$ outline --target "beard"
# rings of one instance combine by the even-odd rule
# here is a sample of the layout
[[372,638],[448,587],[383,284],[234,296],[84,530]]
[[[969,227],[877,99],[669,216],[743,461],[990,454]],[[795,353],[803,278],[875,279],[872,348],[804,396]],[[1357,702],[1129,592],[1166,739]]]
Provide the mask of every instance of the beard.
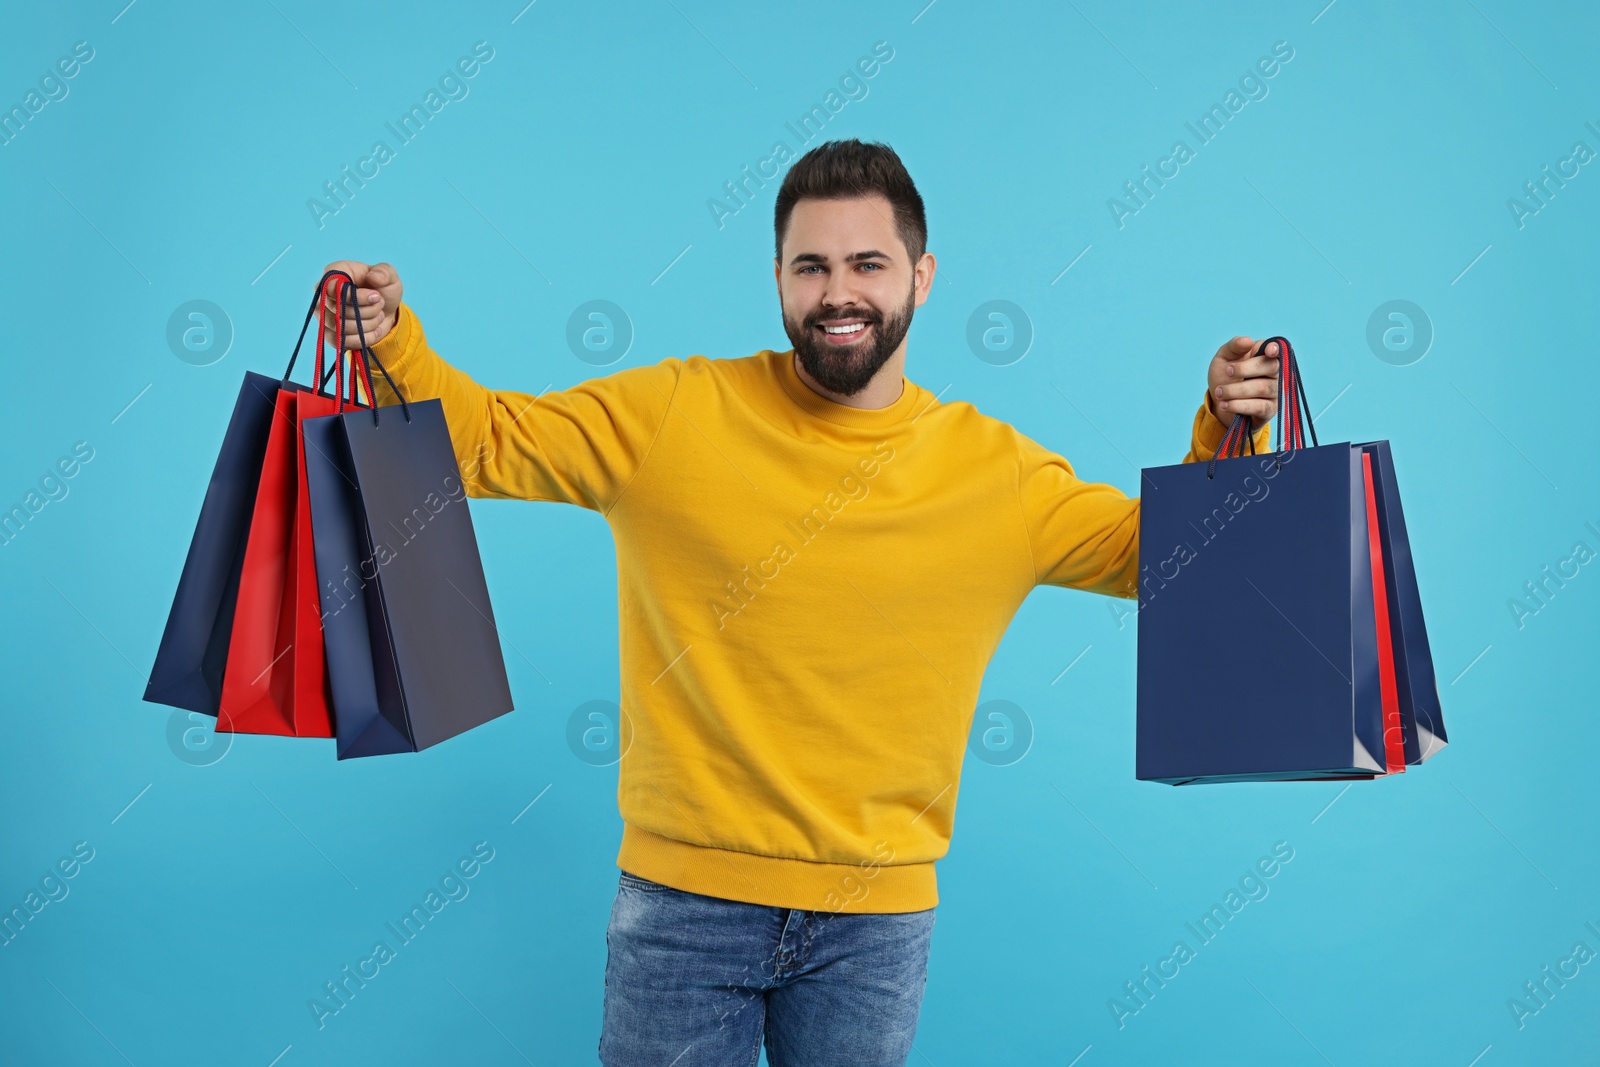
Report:
[[[909,329],[914,309],[914,287],[908,293],[904,304],[887,318],[871,306],[818,309],[798,323],[783,312],[783,326],[802,365],[813,380],[832,392],[846,396],[853,396],[863,390],[903,341]],[[863,338],[841,345],[826,341],[818,327],[821,323],[856,318],[869,324],[870,329],[863,329]]]

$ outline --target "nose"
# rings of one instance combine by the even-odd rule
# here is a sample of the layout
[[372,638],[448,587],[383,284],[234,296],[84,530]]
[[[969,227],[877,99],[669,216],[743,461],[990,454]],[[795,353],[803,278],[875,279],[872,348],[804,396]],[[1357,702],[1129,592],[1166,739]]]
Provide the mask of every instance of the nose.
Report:
[[830,274],[821,299],[822,307],[827,310],[856,307],[860,304],[855,278],[852,272],[847,270]]

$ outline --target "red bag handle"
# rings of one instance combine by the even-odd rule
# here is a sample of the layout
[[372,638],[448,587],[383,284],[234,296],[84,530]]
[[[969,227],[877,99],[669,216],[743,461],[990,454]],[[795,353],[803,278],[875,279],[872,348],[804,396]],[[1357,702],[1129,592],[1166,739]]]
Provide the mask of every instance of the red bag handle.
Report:
[[[367,399],[364,403],[359,394],[360,377],[365,371],[365,363],[359,353],[348,349],[342,315],[330,310],[330,303],[342,310],[348,293],[350,310],[357,313],[358,329],[365,340],[356,306],[357,288],[351,276],[342,271],[329,271],[321,278],[313,307],[308,309],[307,317],[285,376],[286,384],[313,313],[318,319],[317,363],[315,371],[316,393],[326,395],[325,388],[330,378],[335,379],[334,392],[337,413],[344,411],[346,394],[352,409],[371,407],[370,375],[368,375]],[[334,345],[335,357],[331,373],[327,370],[324,346],[327,342]],[[345,355],[348,350],[350,357],[349,392],[345,392]],[[333,341],[329,341],[328,318],[330,314],[336,319],[336,327]]]
[[[326,286],[330,278],[342,277],[353,285],[353,280],[345,271],[331,270],[324,274],[315,289],[301,329],[282,379],[285,387],[289,385],[291,376],[312,317],[318,313],[326,293]],[[319,336],[319,363],[315,385],[319,388],[326,383],[322,371],[321,340]]]
[[[317,360],[313,382],[315,392],[324,395],[329,378],[336,378],[334,395],[338,412],[344,409],[345,349],[342,315],[334,315],[338,321],[334,362],[331,372],[327,368],[324,346],[328,342],[327,323],[330,298],[334,307],[343,307],[345,294],[349,294],[351,310],[356,310],[357,289],[353,277],[341,270],[329,270],[318,282],[282,380],[284,387],[288,389],[293,370],[313,315],[318,318]],[[358,353],[351,351],[349,401],[351,408],[371,407],[373,394],[364,361]],[[363,403],[358,395],[359,374],[367,374],[367,402]],[[357,314],[357,322],[365,351],[364,332]]]
[[[352,409],[371,406],[371,395],[369,387],[367,403],[363,403],[358,394],[359,376],[364,370],[364,361],[359,352],[349,350],[344,329],[342,314],[334,313],[337,322],[334,365],[336,412],[342,412],[345,405],[345,358],[347,351],[351,359],[348,390],[349,403]],[[331,294],[335,305],[342,310],[348,293],[350,310],[357,316],[358,329],[364,338],[364,330],[361,326],[357,306],[357,288],[350,276],[341,272],[331,272],[323,280],[323,293],[325,297]],[[328,300],[319,301],[319,338],[327,338],[326,319],[328,313]],[[319,381],[324,381],[322,344],[319,339],[318,366],[317,373]]]

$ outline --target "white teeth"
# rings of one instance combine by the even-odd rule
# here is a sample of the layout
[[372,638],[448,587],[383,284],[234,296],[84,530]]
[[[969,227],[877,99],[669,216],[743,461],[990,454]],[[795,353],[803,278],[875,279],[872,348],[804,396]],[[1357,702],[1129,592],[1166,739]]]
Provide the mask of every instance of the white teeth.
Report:
[[830,334],[848,334],[857,332],[865,328],[866,323],[857,323],[843,326],[824,326],[825,331]]

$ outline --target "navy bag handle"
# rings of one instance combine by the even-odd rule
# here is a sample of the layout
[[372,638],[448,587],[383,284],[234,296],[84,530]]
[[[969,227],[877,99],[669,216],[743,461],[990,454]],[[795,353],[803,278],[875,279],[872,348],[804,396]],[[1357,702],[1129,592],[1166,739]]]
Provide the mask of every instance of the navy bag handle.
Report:
[[[1262,341],[1254,355],[1261,356],[1269,344],[1277,342],[1280,348],[1280,366],[1278,398],[1278,453],[1284,452],[1287,434],[1287,448],[1305,448],[1302,424],[1310,430],[1313,447],[1318,444],[1307,398],[1292,345],[1283,336],[1274,336]],[[1218,458],[1243,457],[1247,445],[1250,455],[1255,455],[1254,435],[1249,426],[1251,417],[1241,413],[1235,416],[1207,468],[1207,478],[1212,479]]]
[[[339,276],[349,282],[353,297],[355,285],[352,277],[346,272],[338,270],[330,270],[324,274],[317,284],[299,335],[282,379],[284,387],[288,387],[290,377],[312,317],[317,314],[321,301],[326,295],[324,289],[329,278]],[[319,364],[316,383],[318,392],[329,380],[321,374],[322,352],[322,338],[318,338],[318,360]]]
[[[364,375],[367,395],[371,403],[374,425],[379,425],[379,409],[377,404],[368,361],[375,362],[386,381],[399,400],[403,415],[408,424],[411,420],[409,406],[386,369],[376,355],[366,343],[363,324],[358,313],[356,319],[360,348],[354,368]],[[355,305],[355,288],[353,284],[350,288],[351,293],[352,309]]]

